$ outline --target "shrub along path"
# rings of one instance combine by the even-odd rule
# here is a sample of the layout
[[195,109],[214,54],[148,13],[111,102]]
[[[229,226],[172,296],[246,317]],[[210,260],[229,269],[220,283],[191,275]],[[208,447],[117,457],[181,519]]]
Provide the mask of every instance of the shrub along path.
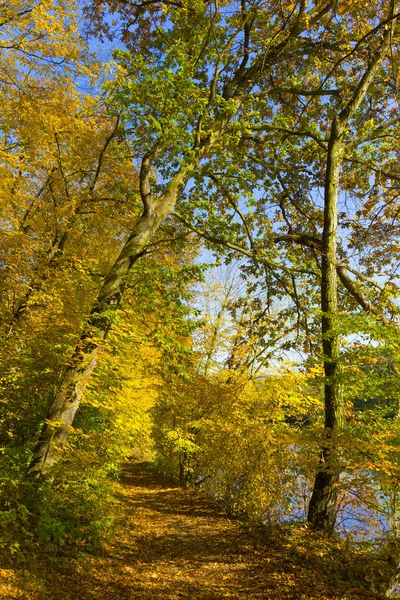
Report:
[[364,554],[317,537],[304,528],[295,530],[281,529],[268,532],[261,530],[251,532],[242,526],[238,520],[229,519],[210,503],[183,490],[153,471],[145,464],[134,464],[127,468],[121,481],[119,498],[121,514],[113,539],[102,556],[89,556],[84,560],[61,558],[35,561],[19,570],[10,568],[0,570],[3,576],[0,586],[0,598],[39,600],[125,600],[142,599],[173,600],[177,599],[210,600],[226,598],[236,599],[291,600],[377,600],[385,597],[371,590],[373,583],[386,575],[383,561],[367,561]]

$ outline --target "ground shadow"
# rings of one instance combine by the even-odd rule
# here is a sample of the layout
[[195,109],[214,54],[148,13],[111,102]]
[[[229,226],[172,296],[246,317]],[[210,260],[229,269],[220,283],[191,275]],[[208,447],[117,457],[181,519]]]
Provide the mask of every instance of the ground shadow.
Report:
[[[306,531],[301,534],[298,544],[287,537],[285,531],[276,529],[268,536],[264,529],[259,529],[256,534],[241,527],[240,523],[222,514],[214,505],[179,488],[173,481],[158,474],[146,464],[133,464],[124,470],[117,501],[121,510],[114,537],[102,556],[86,555],[84,561],[69,557],[35,561],[12,581],[0,598],[39,600],[172,600],[182,598],[197,600],[214,600],[226,598],[248,600],[341,600],[377,600],[384,597],[362,585],[362,564],[350,560],[350,555],[340,563],[337,558],[325,551],[324,543],[307,542]],[[351,569],[360,570],[355,581],[351,580]]]

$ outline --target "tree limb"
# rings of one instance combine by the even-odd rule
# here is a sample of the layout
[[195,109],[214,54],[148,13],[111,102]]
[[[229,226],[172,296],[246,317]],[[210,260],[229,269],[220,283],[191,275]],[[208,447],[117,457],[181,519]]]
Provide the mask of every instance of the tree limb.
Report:
[[140,184],[140,193],[145,212],[148,213],[150,212],[152,207],[151,203],[152,197],[151,182],[150,184],[151,176],[151,172],[153,161],[157,153],[157,148],[154,148],[144,155],[141,164],[139,180]]
[[384,315],[382,310],[373,305],[373,303],[363,294],[358,290],[349,276],[346,272],[346,268],[342,265],[337,265],[336,268],[339,278],[343,285],[349,292],[362,308],[367,312],[373,314],[379,318],[383,324],[388,325],[389,322]]
[[120,115],[118,115],[116,121],[115,126],[106,140],[100,152],[98,161],[94,177],[92,183],[89,188],[89,192],[91,193],[93,192],[100,174],[105,154],[109,145],[116,134],[120,121]]

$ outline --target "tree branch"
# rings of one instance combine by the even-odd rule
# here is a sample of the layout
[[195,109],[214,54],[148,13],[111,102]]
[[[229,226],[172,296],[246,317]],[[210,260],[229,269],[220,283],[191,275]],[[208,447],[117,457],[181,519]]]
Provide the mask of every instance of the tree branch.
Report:
[[250,250],[248,249],[223,239],[204,231],[190,223],[178,212],[175,211],[170,214],[173,216],[189,229],[204,239],[216,244],[235,251],[241,254],[273,269],[280,270],[290,275],[294,272],[298,272],[312,275],[316,274],[304,269],[291,269],[269,260],[264,257],[259,255],[256,250]]
[[373,303],[363,294],[357,289],[354,283],[346,272],[346,268],[342,265],[337,265],[336,268],[339,278],[343,285],[349,292],[362,308],[367,312],[373,314],[379,318],[383,324],[388,325],[389,322],[384,315],[382,310],[373,305]]
[[243,214],[240,210],[231,194],[222,183],[215,175],[214,173],[208,173],[204,173],[220,188],[229,203],[235,211],[241,220],[246,231],[247,236],[250,244],[250,247],[253,248],[254,244],[250,229],[246,220]]
[[[338,123],[345,124],[349,121],[355,113],[363,100],[377,70],[380,61],[386,48],[389,46],[391,34],[391,28],[389,27],[384,33],[379,48],[373,54],[372,58],[359,83],[351,98],[343,108],[338,115]],[[389,17],[387,22],[391,22],[394,17],[394,0],[390,1]],[[377,26],[376,30],[383,26],[383,21]]]
[[120,122],[120,115],[118,115],[116,121],[115,125],[112,131],[106,140],[100,152],[96,170],[93,179],[92,183],[89,188],[89,192],[91,193],[93,192],[100,174],[105,154],[110,143],[115,136]]
[[152,197],[151,182],[151,170],[154,158],[155,158],[158,151],[157,148],[154,148],[146,154],[143,157],[141,164],[139,182],[140,180],[140,192],[141,198],[144,208],[145,213],[149,213],[152,207],[151,204]]
[[318,136],[316,133],[308,130],[298,130],[290,129],[285,127],[266,124],[258,126],[254,126],[252,129],[255,131],[277,131],[285,133],[288,135],[292,135],[302,137],[309,137],[317,142],[318,145],[326,151],[328,146],[326,146],[327,140]]

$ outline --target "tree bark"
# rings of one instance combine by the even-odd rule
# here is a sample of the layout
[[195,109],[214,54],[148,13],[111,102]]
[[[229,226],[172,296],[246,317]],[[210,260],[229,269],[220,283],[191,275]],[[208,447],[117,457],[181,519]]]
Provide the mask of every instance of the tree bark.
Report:
[[[334,529],[337,513],[337,498],[340,473],[340,450],[337,437],[344,425],[344,410],[340,376],[340,351],[336,320],[338,316],[337,304],[337,232],[340,168],[343,160],[345,149],[344,134],[349,121],[354,117],[366,95],[390,41],[390,27],[384,30],[379,46],[373,55],[358,85],[350,99],[332,121],[328,149],[324,194],[324,219],[322,239],[322,274],[321,279],[322,339],[325,381],[324,391],[325,411],[325,443],[321,449],[320,463],[316,476],[312,496],[310,501],[307,519],[310,524],[316,528],[331,533]],[[396,0],[389,0],[388,5],[388,17],[393,17]]]
[[340,473],[340,464],[336,436],[344,424],[343,402],[340,378],[339,356],[340,352],[336,321],[337,315],[337,274],[336,270],[339,175],[343,151],[341,139],[341,130],[339,122],[335,119],[332,125],[327,162],[324,205],[324,223],[322,241],[321,306],[322,314],[322,339],[325,381],[324,389],[325,407],[325,429],[326,443],[321,450],[321,457],[308,512],[308,521],[316,528],[331,532],[335,526],[337,505],[337,485]]
[[64,373],[61,383],[48,410],[39,440],[34,450],[32,459],[27,472],[28,476],[45,476],[59,458],[80,403],[87,383],[94,371],[101,342],[105,339],[112,324],[114,314],[122,295],[125,280],[134,264],[143,254],[149,241],[172,210],[195,164],[183,165],[181,170],[173,177],[162,195],[154,202],[146,202],[145,208],[103,284],[84,331],[81,336],[69,364]]

